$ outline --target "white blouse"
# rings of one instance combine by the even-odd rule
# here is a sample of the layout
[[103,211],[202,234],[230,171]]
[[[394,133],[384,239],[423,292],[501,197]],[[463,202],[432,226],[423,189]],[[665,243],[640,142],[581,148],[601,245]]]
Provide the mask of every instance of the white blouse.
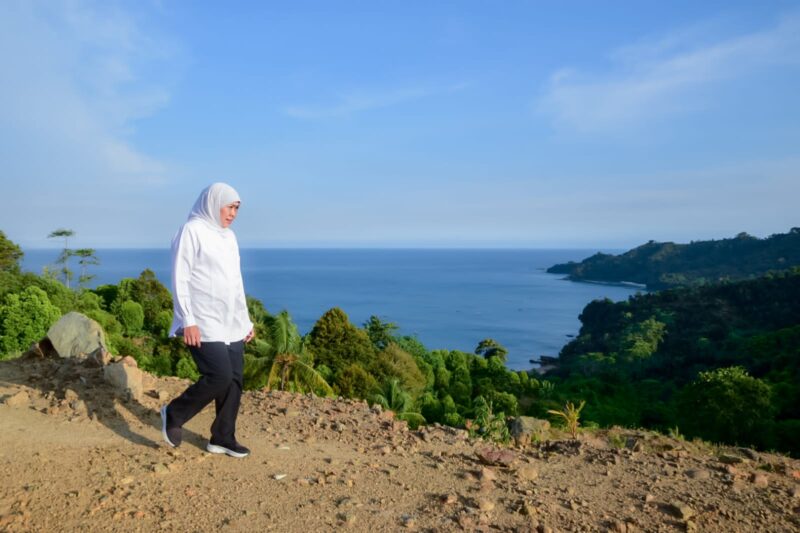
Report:
[[202,219],[193,218],[183,225],[172,240],[172,280],[174,317],[169,336],[175,336],[185,327],[198,325],[201,335],[201,342],[223,342],[228,343],[243,340],[253,328],[247,309],[241,273],[238,243],[232,230],[213,227]]

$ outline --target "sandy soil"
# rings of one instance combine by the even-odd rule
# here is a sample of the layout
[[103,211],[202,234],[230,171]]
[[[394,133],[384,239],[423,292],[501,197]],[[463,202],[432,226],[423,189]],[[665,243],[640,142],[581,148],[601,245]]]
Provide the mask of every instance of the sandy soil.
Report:
[[521,449],[507,448],[487,466],[486,442],[469,440],[465,432],[437,426],[415,431],[365,403],[272,392],[245,392],[239,420],[238,439],[252,449],[252,455],[242,460],[209,454],[204,449],[213,413],[208,408],[186,426],[183,446],[172,450],[161,441],[158,407],[188,384],[180,379],[146,376],[145,394],[138,400],[115,397],[100,368],[91,368],[73,360],[31,359],[0,363],[0,531],[294,531],[311,532],[344,529],[355,531],[664,531],[777,532],[800,531],[800,463],[782,456],[756,453],[751,450],[713,448],[639,431],[615,430],[584,433],[578,443],[561,438]]

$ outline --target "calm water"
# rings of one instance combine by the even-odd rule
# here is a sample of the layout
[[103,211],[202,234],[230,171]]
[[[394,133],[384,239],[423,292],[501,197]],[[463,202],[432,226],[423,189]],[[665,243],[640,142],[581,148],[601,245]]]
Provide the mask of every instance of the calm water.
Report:
[[[415,335],[430,349],[443,348],[472,351],[482,338],[494,338],[509,349],[508,367],[515,369],[530,368],[529,360],[540,355],[557,355],[560,349],[580,327],[578,316],[585,305],[596,298],[625,299],[637,290],[626,287],[568,282],[543,270],[554,264],[587,257],[597,250],[406,250],[244,249],[241,253],[244,282],[247,293],[261,300],[270,312],[289,311],[302,333],[306,333],[326,310],[335,306],[342,308],[356,325],[361,325],[373,314],[400,326],[399,333]],[[169,287],[170,253],[165,249],[97,251],[101,264],[89,271],[98,275],[93,284],[116,283],[123,277],[135,277],[148,267]],[[57,257],[57,250],[26,250],[23,267],[37,273]]]

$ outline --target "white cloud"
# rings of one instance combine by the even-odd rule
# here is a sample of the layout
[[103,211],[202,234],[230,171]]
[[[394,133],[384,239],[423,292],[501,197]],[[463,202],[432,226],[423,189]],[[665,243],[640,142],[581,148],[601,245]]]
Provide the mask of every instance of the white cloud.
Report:
[[4,176],[3,180],[14,180],[17,185],[35,182],[44,183],[80,175],[83,181],[149,182],[163,180],[164,165],[135,147],[128,138],[134,120],[151,114],[169,101],[166,88],[142,80],[136,73],[141,66],[164,59],[165,45],[155,42],[138,26],[135,18],[107,3],[15,1],[0,2],[0,66],[5,81],[0,85],[0,135],[5,140],[4,159],[9,162],[14,174]]
[[325,105],[289,105],[284,110],[286,115],[299,119],[315,119],[347,116],[360,112],[389,107],[414,101],[436,95],[460,91],[466,87],[466,82],[452,85],[435,87],[415,87],[377,91],[355,91],[341,96],[336,103]]
[[537,103],[538,110],[551,117],[556,127],[586,133],[613,131],[639,125],[650,119],[699,105],[699,99],[694,97],[699,89],[714,86],[722,81],[752,76],[761,68],[790,64],[796,66],[800,63],[800,15],[792,14],[782,18],[778,24],[768,29],[693,46],[699,38],[696,31],[677,31],[659,40],[622,48],[611,53],[612,63],[607,72],[595,74],[567,68],[560,69],[551,75],[547,89]]

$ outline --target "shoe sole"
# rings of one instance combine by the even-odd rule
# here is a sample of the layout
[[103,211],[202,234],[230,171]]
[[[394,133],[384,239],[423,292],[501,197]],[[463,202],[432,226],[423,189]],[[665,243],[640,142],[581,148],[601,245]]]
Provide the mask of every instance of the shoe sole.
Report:
[[238,458],[242,458],[247,457],[250,453],[243,453],[234,451],[229,449],[222,446],[216,445],[209,443],[206,448],[208,452],[216,454],[225,454],[232,457]]
[[169,446],[174,447],[178,446],[172,442],[169,438],[167,432],[167,412],[166,414],[167,405],[163,405],[161,409],[162,429],[162,435],[163,439]]

